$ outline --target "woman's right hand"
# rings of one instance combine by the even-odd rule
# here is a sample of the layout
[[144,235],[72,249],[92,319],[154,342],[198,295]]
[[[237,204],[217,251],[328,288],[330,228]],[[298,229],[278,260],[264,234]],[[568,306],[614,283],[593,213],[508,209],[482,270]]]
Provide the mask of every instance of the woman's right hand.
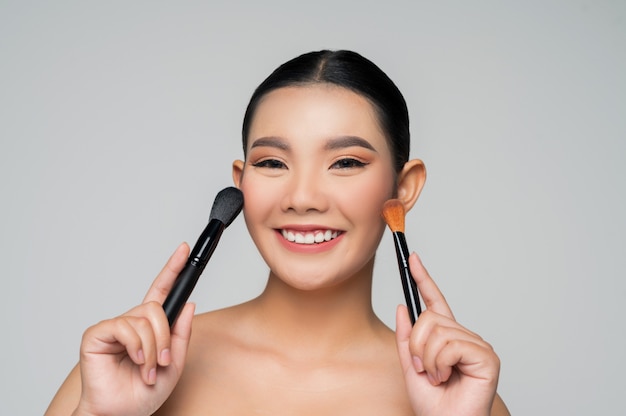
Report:
[[118,317],[103,321],[89,328],[83,335],[80,352],[81,396],[74,415],[149,415],[155,412],[171,394],[183,371],[190,336],[194,305],[187,304],[170,330],[162,305],[179,273],[183,268],[189,253],[189,246],[183,243],[176,250],[152,284],[142,304]]

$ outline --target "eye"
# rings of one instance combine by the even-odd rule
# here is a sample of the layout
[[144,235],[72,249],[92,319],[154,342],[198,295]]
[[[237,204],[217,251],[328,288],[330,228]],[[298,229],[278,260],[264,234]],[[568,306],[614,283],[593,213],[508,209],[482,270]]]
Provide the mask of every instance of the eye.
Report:
[[338,160],[331,165],[331,169],[347,169],[358,168],[366,166],[368,164],[353,158],[344,158]]
[[286,165],[282,162],[278,160],[274,159],[265,159],[260,161],[259,161],[252,164],[252,166],[261,168],[278,169],[285,169]]

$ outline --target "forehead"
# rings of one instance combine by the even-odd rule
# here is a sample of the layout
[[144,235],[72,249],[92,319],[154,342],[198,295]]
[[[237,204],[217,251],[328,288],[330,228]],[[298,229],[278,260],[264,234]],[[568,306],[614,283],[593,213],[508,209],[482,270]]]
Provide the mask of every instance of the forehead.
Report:
[[248,146],[256,139],[262,137],[279,137],[287,139],[305,138],[310,139],[318,138],[326,139],[338,136],[350,136],[361,137],[371,142],[376,147],[387,147],[385,136],[380,126],[376,111],[368,99],[348,89],[330,84],[312,84],[310,85],[285,87],[272,91],[263,97],[259,103],[250,127]]

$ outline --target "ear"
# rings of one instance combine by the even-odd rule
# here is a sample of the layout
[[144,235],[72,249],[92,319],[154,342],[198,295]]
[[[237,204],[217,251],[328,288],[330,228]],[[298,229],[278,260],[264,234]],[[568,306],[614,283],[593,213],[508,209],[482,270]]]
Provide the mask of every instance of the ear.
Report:
[[397,183],[397,197],[403,204],[406,212],[408,212],[415,204],[420,194],[426,179],[426,169],[424,163],[418,159],[413,159],[406,162],[401,172],[399,173]]
[[243,176],[244,165],[244,161],[240,160],[235,160],[232,165],[232,175],[234,183],[237,188],[240,188],[241,183]]

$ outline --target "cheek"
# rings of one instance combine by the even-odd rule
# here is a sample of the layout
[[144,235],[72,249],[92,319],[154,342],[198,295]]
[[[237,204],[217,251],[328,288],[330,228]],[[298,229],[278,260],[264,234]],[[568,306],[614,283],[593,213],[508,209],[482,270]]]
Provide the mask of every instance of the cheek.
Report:
[[276,185],[252,174],[246,177],[241,181],[240,188],[244,196],[244,201],[243,214],[249,231],[254,239],[256,235],[255,228],[259,228],[260,225],[265,224],[275,210],[277,206],[279,191]]
[[246,218],[253,218],[265,210],[264,203],[268,201],[268,198],[262,198],[262,186],[255,186],[254,181],[248,180],[242,180],[240,188],[244,196],[244,203],[243,212]]
[[341,200],[341,204],[344,208],[348,208],[359,218],[363,220],[368,220],[374,224],[383,224],[382,211],[383,205],[387,200],[392,198],[394,193],[394,182],[393,177],[380,174],[367,180],[351,183],[349,187],[343,187],[341,192],[337,193],[336,197]]

